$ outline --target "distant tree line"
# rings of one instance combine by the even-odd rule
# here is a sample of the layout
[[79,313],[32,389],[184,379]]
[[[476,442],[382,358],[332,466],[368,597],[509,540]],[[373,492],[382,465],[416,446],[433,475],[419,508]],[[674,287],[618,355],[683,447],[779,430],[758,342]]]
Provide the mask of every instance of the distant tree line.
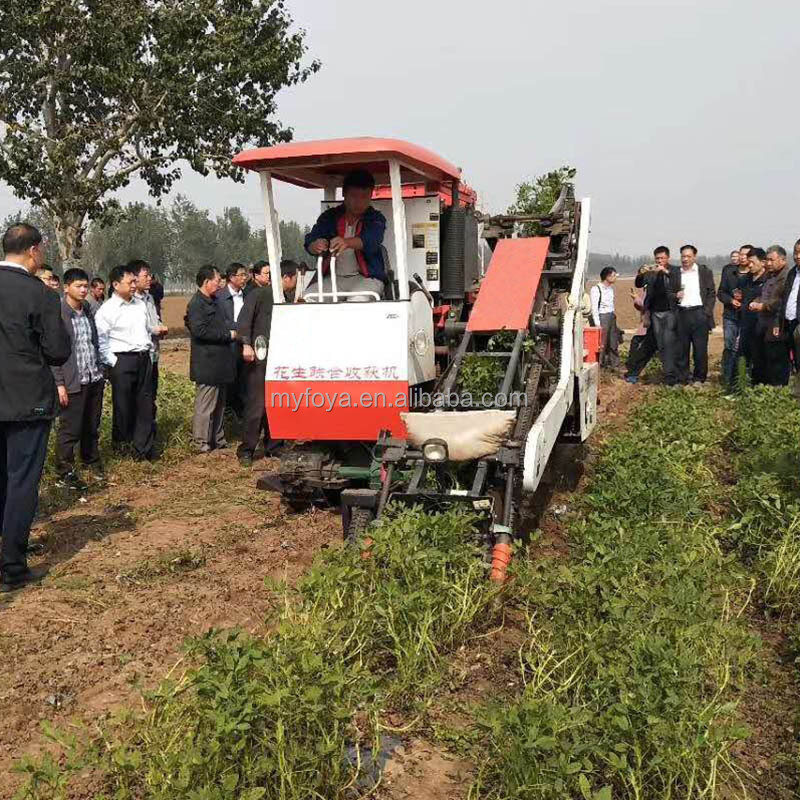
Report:
[[[622,255],[618,253],[612,254],[589,253],[588,274],[596,277],[604,267],[611,266],[623,277],[631,277],[635,275],[641,265],[655,263],[652,253],[635,256]],[[724,265],[730,260],[728,255],[715,255],[711,256],[705,255],[700,252],[697,259],[698,263],[705,264],[715,273],[720,273]],[[672,262],[676,264],[680,263],[680,254],[672,251],[671,258]]]
[[[83,246],[81,264],[93,275],[107,275],[112,267],[135,258],[145,258],[170,290],[191,289],[197,269],[203,264],[212,263],[221,268],[234,261],[249,263],[266,258],[266,242],[263,228],[254,228],[239,207],[226,208],[221,215],[213,217],[208,210],[200,208],[180,194],[172,204],[164,206],[131,203],[117,221],[105,226],[94,224],[89,227]],[[46,260],[59,275],[62,271],[62,261],[56,241],[53,220],[40,208],[32,207],[26,211],[6,216],[3,227],[20,220],[26,220],[37,226],[47,239]],[[590,253],[588,271],[589,276],[597,276],[603,267],[612,266],[624,277],[634,276],[640,265],[653,262],[652,254],[634,255]],[[301,261],[310,259],[303,247],[303,239],[309,228],[294,221],[280,222],[283,257]],[[697,261],[706,264],[718,274],[728,259],[727,255],[705,256],[701,254]],[[549,209],[555,189],[547,184],[548,191],[536,194]],[[527,213],[532,213],[535,198],[529,197],[522,205]],[[564,172],[571,177],[569,167],[556,172],[559,179]],[[673,262],[679,263],[679,253],[673,253]]]
[[[126,207],[123,216],[108,226],[90,225],[82,251],[81,266],[93,275],[106,276],[112,267],[135,258],[144,258],[169,289],[180,290],[192,288],[197,269],[203,264],[211,263],[222,269],[234,260],[247,264],[266,258],[266,242],[263,228],[253,228],[239,207],[226,208],[221,215],[213,217],[183,196],[178,196],[171,205],[161,206],[133,203]],[[3,223],[4,228],[15,221],[26,220],[37,226],[48,240],[45,258],[57,273],[61,273],[63,264],[56,243],[52,218],[40,209],[32,208],[27,211],[7,216]],[[303,238],[308,229],[293,221],[280,222],[282,257],[301,261],[310,259],[303,249]]]

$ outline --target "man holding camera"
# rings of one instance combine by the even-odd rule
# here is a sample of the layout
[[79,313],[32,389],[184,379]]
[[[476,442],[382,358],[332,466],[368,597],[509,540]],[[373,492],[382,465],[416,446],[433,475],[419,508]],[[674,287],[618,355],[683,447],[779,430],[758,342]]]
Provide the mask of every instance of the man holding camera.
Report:
[[637,276],[635,282],[636,287],[645,289],[643,308],[649,315],[650,324],[657,346],[662,365],[666,385],[675,385],[679,381],[678,365],[679,344],[677,326],[677,296],[680,286],[680,269],[669,262],[670,252],[668,247],[662,245],[655,248],[654,253],[655,264],[644,267]]

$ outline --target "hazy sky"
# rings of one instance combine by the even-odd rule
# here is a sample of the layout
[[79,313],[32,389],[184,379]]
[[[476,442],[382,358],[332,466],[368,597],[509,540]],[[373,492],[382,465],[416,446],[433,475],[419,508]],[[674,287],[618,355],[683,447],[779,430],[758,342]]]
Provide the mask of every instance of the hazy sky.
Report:
[[[412,0],[394,3],[379,0],[287,0],[298,25],[306,29],[309,54],[322,60],[322,70],[305,84],[281,94],[280,116],[299,140],[362,135],[397,137],[426,146],[462,167],[486,211],[502,211],[511,203],[516,182],[567,163],[578,167],[578,193],[593,199],[592,251],[638,254],[662,242],[674,246],[693,240],[704,253],[722,253],[743,242],[792,244],[800,235],[800,160],[797,155],[800,114],[796,101],[800,4],[795,0],[581,0],[540,1]],[[227,205],[240,205],[255,225],[263,225],[257,181],[251,176],[244,185],[193,176],[188,169],[176,190],[217,213]],[[281,216],[309,223],[316,215],[320,193],[282,187],[276,196]],[[21,205],[0,183],[0,213]],[[146,199],[140,183],[121,193],[122,200]]]

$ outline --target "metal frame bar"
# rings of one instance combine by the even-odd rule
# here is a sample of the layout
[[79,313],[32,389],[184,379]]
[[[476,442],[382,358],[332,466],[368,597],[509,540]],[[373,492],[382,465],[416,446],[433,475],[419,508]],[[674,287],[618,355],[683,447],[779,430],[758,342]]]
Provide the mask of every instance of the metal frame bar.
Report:
[[406,301],[410,299],[407,255],[407,235],[405,209],[402,193],[400,163],[393,158],[389,163],[390,183],[391,189],[395,247],[395,272],[398,283],[398,299]]
[[463,336],[457,350],[453,360],[445,376],[441,390],[442,395],[449,396],[456,379],[458,371],[465,356],[473,334],[468,330]]
[[510,362],[507,366],[503,382],[501,387],[500,394],[506,397],[507,399],[518,367],[519,366],[523,342],[527,332],[526,330],[519,330],[516,334],[514,346],[511,352]]
[[259,173],[265,214],[265,234],[268,252],[273,299],[275,303],[285,303],[280,266],[280,258],[281,254],[278,217],[275,209],[271,171],[266,170]]

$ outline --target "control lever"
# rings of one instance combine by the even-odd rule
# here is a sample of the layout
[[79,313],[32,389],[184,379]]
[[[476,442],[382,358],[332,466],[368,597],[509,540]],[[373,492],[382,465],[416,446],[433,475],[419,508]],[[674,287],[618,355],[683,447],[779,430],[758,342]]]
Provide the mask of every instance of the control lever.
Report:
[[422,279],[418,273],[413,273],[412,277],[414,278],[420,288],[423,292],[430,303],[432,307],[436,305],[433,297],[427,289]]

